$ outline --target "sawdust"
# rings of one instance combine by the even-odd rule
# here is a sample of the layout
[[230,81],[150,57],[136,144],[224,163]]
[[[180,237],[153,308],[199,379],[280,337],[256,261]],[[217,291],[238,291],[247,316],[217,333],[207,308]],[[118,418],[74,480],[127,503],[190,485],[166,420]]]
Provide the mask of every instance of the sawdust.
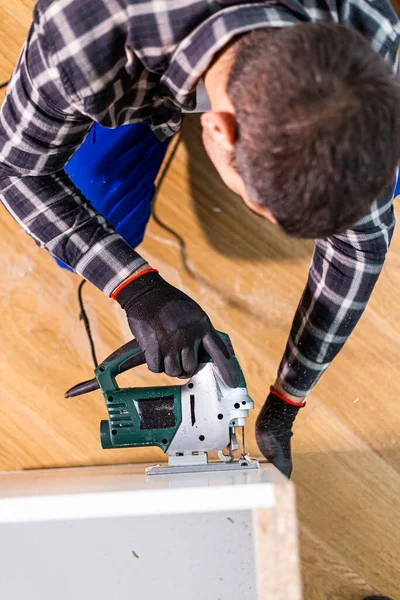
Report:
[[148,232],[147,231],[146,236],[146,237],[150,238],[162,244],[166,245],[180,249],[180,246],[178,242],[170,238],[159,236],[155,234]]
[[15,260],[10,257],[8,259],[2,266],[2,273],[4,273],[4,278],[7,282],[7,286],[3,286],[2,292],[0,296],[0,308],[4,308],[9,305],[12,295],[18,287],[18,282],[24,282],[25,286],[27,278],[32,279],[30,276],[34,273],[36,266],[36,262],[24,254],[16,255]]
[[25,254],[17,255],[15,262],[11,261],[7,261],[4,266],[5,266],[5,273],[8,281],[16,281],[25,279],[29,275],[35,271],[36,265],[35,261]]

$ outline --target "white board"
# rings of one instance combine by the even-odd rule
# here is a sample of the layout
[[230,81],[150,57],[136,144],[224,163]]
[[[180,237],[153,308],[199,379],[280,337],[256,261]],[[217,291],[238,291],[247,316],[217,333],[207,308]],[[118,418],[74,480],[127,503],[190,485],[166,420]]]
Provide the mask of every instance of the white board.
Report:
[[289,485],[286,479],[271,466],[265,465],[257,471],[248,471],[152,476],[145,475],[146,464],[37,471],[0,474],[0,598],[7,600],[153,600],[257,600],[257,591],[253,531],[254,508],[276,508],[276,484]]

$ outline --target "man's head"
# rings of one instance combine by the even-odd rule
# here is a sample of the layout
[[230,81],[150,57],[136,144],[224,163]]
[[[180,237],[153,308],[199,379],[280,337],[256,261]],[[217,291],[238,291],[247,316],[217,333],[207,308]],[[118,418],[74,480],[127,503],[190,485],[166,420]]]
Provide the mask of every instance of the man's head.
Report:
[[278,223],[290,236],[308,238],[320,238],[344,231],[367,213],[373,201],[391,182],[400,159],[400,86],[392,73],[392,66],[381,58],[364,38],[354,30],[339,25],[319,24],[301,24],[280,29],[263,29],[249,33],[237,41],[216,60],[205,76],[205,83],[210,97],[212,110],[202,116],[203,138],[207,152],[226,184],[243,198],[252,209]]

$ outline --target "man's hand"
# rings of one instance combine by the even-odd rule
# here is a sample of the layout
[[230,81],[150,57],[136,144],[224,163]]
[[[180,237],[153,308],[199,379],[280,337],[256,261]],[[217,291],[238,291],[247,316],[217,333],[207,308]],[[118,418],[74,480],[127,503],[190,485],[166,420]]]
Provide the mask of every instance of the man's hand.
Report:
[[[259,414],[256,423],[256,438],[258,446],[263,455],[286,476],[290,477],[292,470],[291,444],[292,430],[292,426],[295,418],[300,408],[305,405],[304,401],[300,403],[296,403],[278,391],[272,386],[270,392]],[[300,397],[295,400],[301,401]]]
[[168,376],[188,378],[196,371],[198,364],[198,351],[201,343],[217,366],[226,384],[232,387],[238,387],[240,375],[236,361],[232,357],[224,343],[212,325],[207,315],[197,303],[184,293],[168,283],[156,271],[141,275],[129,283],[114,297],[126,312],[130,329],[144,352],[148,368],[154,372],[165,372]]

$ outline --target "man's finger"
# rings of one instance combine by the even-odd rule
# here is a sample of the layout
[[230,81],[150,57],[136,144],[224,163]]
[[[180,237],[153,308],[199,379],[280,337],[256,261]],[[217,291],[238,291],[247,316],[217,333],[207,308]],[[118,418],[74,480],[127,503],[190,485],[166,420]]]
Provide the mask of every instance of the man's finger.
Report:
[[163,372],[164,368],[163,362],[160,351],[158,347],[151,347],[146,349],[145,353],[145,357],[148,368],[151,372],[158,373]]
[[173,377],[180,377],[182,374],[182,367],[180,357],[180,353],[175,356],[171,354],[167,354],[164,359],[164,370],[167,375]]
[[192,347],[185,347],[182,349],[181,358],[182,362],[183,372],[189,376],[192,376],[196,370],[198,366],[198,351],[200,343],[200,340],[196,340]]
[[226,385],[233,388],[239,387],[240,379],[240,371],[236,361],[232,356],[230,356],[225,344],[215,330],[210,331],[212,332],[207,333],[203,339],[203,344],[205,349],[211,357],[218,368],[223,379]]

